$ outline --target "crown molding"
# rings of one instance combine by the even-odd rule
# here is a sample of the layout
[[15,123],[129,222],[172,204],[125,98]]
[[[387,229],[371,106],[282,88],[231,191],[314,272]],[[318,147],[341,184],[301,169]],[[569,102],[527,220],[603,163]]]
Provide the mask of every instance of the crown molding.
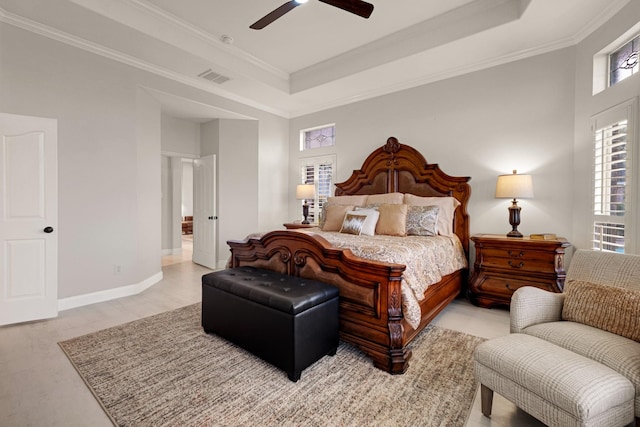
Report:
[[[195,77],[188,76],[153,64],[134,57],[12,13],[0,7],[0,21],[42,36],[122,63],[247,106],[288,119],[350,104],[466,74],[576,45],[582,41],[627,5],[630,0],[617,0],[572,35],[561,40],[509,54],[483,60],[452,70],[437,72],[379,87],[356,94],[302,108],[292,107],[289,112],[230,92]],[[214,35],[187,23],[174,15],[166,12],[145,0],[116,0],[123,6],[134,7],[155,20],[180,29],[190,35],[249,63],[280,78],[289,79],[289,75],[283,71],[271,66],[239,49],[224,43]],[[83,5],[87,0],[75,0],[76,4]]]
[[126,0],[130,3],[146,13],[151,17],[160,19],[169,24],[180,28],[189,34],[215,46],[216,48],[221,49],[233,56],[241,60],[251,64],[281,79],[289,80],[290,74],[254,56],[247,52],[236,47],[222,42],[220,38],[223,35],[217,36],[212,34],[199,27],[193,25],[145,0]]
[[630,0],[618,0],[613,2],[597,16],[575,33],[573,37],[574,44],[578,44],[590,35],[596,29],[602,26],[630,2]]
[[166,69],[123,53],[48,26],[12,13],[0,8],[0,21],[5,23],[42,36],[101,56],[136,68],[198,89],[260,110],[286,118],[291,117],[288,112],[245,98],[211,85],[207,82]]
[[341,106],[374,98],[417,87],[482,70],[547,53],[576,45],[573,36],[562,40],[509,54],[496,57],[486,60],[476,62],[468,66],[426,75],[416,79],[412,79],[381,87],[352,96],[339,99],[332,102],[314,106],[313,108],[303,109],[299,109],[291,112],[291,118],[294,118]]

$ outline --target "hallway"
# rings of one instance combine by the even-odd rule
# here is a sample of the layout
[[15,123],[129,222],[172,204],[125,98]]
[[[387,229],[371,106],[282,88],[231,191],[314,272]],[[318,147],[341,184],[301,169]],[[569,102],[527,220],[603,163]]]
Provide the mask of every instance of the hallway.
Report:
[[163,267],[192,260],[193,248],[193,234],[182,234],[182,250],[180,254],[168,255],[162,257],[162,267]]

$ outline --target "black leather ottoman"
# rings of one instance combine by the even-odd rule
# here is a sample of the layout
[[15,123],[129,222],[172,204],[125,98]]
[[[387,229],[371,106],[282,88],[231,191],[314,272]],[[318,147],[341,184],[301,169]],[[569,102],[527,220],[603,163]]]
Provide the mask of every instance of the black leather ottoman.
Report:
[[206,333],[214,333],[240,346],[266,361],[287,372],[289,379],[295,382],[300,378],[302,370],[326,355],[335,355],[339,343],[338,328],[338,289],[328,284],[251,267],[239,267],[206,274],[202,278],[202,325]]

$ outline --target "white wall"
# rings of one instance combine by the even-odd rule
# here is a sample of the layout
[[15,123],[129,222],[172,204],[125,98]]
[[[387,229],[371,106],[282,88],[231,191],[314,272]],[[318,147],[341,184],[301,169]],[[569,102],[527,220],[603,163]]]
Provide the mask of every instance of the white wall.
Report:
[[[95,295],[106,298],[122,295],[118,289],[130,289],[132,285],[146,284],[161,277],[162,213],[161,105],[143,88],[150,88],[254,118],[270,129],[286,128],[286,120],[200,90],[192,88],[15,27],[0,22],[0,55],[2,59],[0,70],[0,111],[17,114],[56,118],[58,122],[59,216],[59,298],[64,299]],[[249,184],[241,182],[237,191],[245,193],[243,198],[230,197],[227,210],[252,209],[251,232],[257,228],[257,176],[260,160],[257,149],[260,135],[254,136],[254,158],[249,165],[254,172],[249,174],[256,190],[248,193],[244,188]],[[230,187],[225,191],[232,195],[237,181],[223,177],[219,179]],[[280,130],[281,135],[268,134],[269,139],[287,139],[287,133]],[[265,204],[265,208],[279,212],[286,207]],[[246,235],[244,227],[231,237],[241,238]],[[95,301],[100,298],[86,297],[84,303]],[[237,157],[232,164],[243,165]],[[224,149],[232,152],[232,144]]]
[[258,213],[258,230],[284,229],[282,224],[292,219],[288,216],[289,204],[288,196],[290,191],[289,182],[289,126],[288,121],[277,120],[263,121],[259,122],[259,130],[260,140],[258,146],[259,153],[258,190]]
[[164,255],[170,254],[173,247],[172,235],[173,227],[172,208],[173,198],[172,183],[171,164],[170,157],[162,155],[161,158],[161,191],[162,195],[161,208],[161,247]]
[[163,153],[169,153],[173,156],[195,158],[200,157],[200,142],[201,138],[200,131],[200,124],[195,122],[170,116],[166,113],[162,113],[161,127],[162,149]]
[[219,135],[220,131],[219,126],[219,120],[216,119],[202,124],[201,127],[201,135],[200,148],[202,156],[206,156],[214,154],[219,154]]
[[[626,7],[577,46],[575,90],[575,135],[573,157],[573,173],[574,193],[571,199],[574,242],[576,246],[590,248],[592,202],[591,198],[592,160],[593,141],[590,126],[592,116],[640,95],[640,75],[634,75],[596,95],[592,95],[593,56],[611,43],[640,21],[640,1],[631,1]],[[640,144],[637,144],[634,158],[636,174],[640,169]],[[635,230],[636,250],[640,249],[640,229]],[[637,218],[640,208],[639,200],[636,196],[635,213]],[[635,195],[640,194],[636,186]]]
[[182,217],[182,198],[183,176],[183,165],[182,158],[162,155],[161,166],[162,200],[161,205],[161,241],[162,255],[180,254],[182,250],[182,229],[181,225]]
[[[187,174],[191,172],[190,176],[184,176],[183,158],[191,159],[200,157],[200,143],[201,137],[200,124],[192,121],[177,118],[162,112],[161,117],[161,150],[164,158],[168,162],[167,167],[162,169],[161,181],[169,187],[162,189],[163,201],[161,210],[162,222],[161,232],[162,246],[162,251],[164,255],[179,253],[182,247],[181,234],[181,221],[183,216],[192,215],[193,205],[193,184],[192,164],[186,167]],[[191,213],[186,214],[182,211],[185,194],[188,209]]]
[[219,260],[226,260],[230,254],[226,242],[231,239],[243,239],[250,233],[259,231],[258,211],[259,165],[258,136],[258,122],[245,120],[234,120],[224,119],[219,121],[218,187],[218,247],[217,251]]
[[[493,198],[498,174],[510,173],[512,169],[533,175],[535,198],[518,202],[522,209],[520,230],[523,234],[550,232],[572,239],[572,167],[574,104],[574,47],[550,53],[450,79],[302,117],[291,120],[289,188],[293,188],[298,177],[297,159],[312,153],[299,153],[299,130],[332,122],[336,124],[337,182],[346,180],[354,169],[359,169],[368,153],[385,144],[387,137],[393,136],[420,151],[430,163],[437,163],[449,175],[471,177],[472,194],[470,201],[471,233],[492,233],[505,234],[511,230],[508,219],[509,200]],[[289,216],[293,218],[299,214],[291,191]],[[331,150],[318,150],[318,154],[324,154]]]
[[[83,51],[65,46],[5,24],[0,24],[2,64],[0,68],[0,110],[20,114],[58,118],[59,204],[59,294],[61,298],[140,282],[160,271],[160,243],[157,231],[147,237],[148,255],[156,254],[154,266],[140,253],[140,240],[148,231],[148,227],[137,230],[144,210],[139,204],[139,195],[160,209],[160,178],[150,183],[138,175],[138,168],[159,178],[160,155],[153,157],[154,167],[138,158],[153,145],[153,122],[137,108],[160,109],[151,100],[137,92],[137,86],[126,67],[112,61],[100,60]],[[150,217],[149,225],[157,223]],[[138,119],[144,120],[138,128]]]
[[136,202],[134,223],[136,250],[134,264],[129,268],[137,270],[136,284],[149,280],[155,276],[161,279],[161,180],[161,144],[160,105],[145,89],[137,88],[136,93],[136,145],[135,182],[133,198]]

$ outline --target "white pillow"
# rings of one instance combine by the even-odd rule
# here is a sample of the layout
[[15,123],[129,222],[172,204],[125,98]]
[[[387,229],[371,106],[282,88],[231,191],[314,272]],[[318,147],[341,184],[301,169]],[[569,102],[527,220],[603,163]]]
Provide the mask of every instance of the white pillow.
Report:
[[451,236],[455,234],[453,230],[453,222],[456,208],[461,204],[458,200],[453,197],[422,197],[413,195],[408,193],[404,195],[404,200],[406,204],[414,206],[437,206],[439,209],[437,224],[437,230],[439,235]]
[[370,209],[360,208],[355,210],[346,212],[345,218],[347,214],[360,215],[366,215],[366,219],[364,223],[360,232],[361,235],[368,235],[372,236],[375,235],[376,226],[380,215],[379,211],[375,209]]

